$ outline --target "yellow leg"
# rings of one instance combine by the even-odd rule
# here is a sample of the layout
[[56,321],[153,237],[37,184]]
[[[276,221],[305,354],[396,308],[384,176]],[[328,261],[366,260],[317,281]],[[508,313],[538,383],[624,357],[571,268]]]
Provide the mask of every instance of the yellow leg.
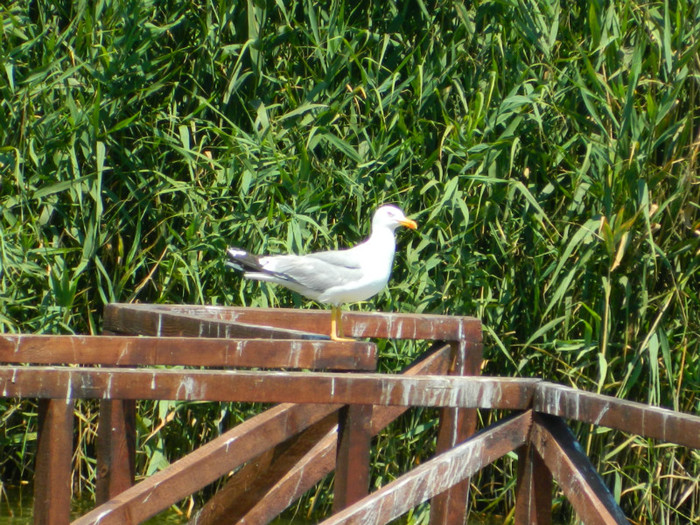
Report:
[[331,332],[330,336],[331,340],[343,342],[354,341],[354,339],[342,337],[342,327],[341,312],[339,308],[335,306],[332,306],[331,315]]

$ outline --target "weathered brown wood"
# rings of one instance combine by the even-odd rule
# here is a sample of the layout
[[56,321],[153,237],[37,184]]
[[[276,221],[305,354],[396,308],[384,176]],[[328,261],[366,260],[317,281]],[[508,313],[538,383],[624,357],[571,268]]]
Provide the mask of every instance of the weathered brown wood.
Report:
[[514,525],[551,525],[552,519],[552,491],[553,487],[552,476],[541,458],[530,442],[518,449],[518,470],[516,484],[516,502],[514,516]]
[[370,456],[371,444],[371,429],[372,405],[350,405],[343,407],[340,411],[338,421],[338,440],[334,486],[334,498],[333,505],[334,513],[361,499],[367,495],[369,487]]
[[155,369],[147,370],[114,368],[34,367],[4,366],[0,369],[0,391],[3,397],[130,399],[157,399],[214,401],[324,403],[390,405],[399,406],[448,406],[468,408],[509,409],[521,410],[530,407],[533,392],[538,380],[509,378],[437,376],[412,376],[359,373],[258,372],[254,371]]
[[178,365],[185,366],[281,368],[355,370],[376,370],[376,344],[363,342],[342,342],[295,340],[226,339],[171,337],[81,336],[31,335],[3,335],[0,339],[0,363],[59,364],[63,363],[132,366]]
[[[105,307],[104,318],[104,327],[112,332],[133,335],[208,337],[219,338],[243,338],[320,340],[329,338],[325,335],[280,328],[268,325],[258,325],[239,322],[217,320],[213,318],[177,313],[160,305],[128,305],[110,304]],[[268,312],[269,320],[274,320],[275,312]]]
[[647,405],[582,391],[559,385],[543,382],[538,385],[533,405],[535,410],[552,415],[616,429],[693,448],[700,448],[700,417],[693,415]]
[[74,402],[65,400],[45,399],[39,401],[38,420],[38,439],[35,469],[34,492],[34,525],[67,525],[70,520],[71,488],[71,463],[73,452],[73,414]]
[[[256,525],[269,523],[285,509],[291,505],[317,482],[330,473],[335,465],[337,432],[333,429],[324,438],[319,441],[273,484],[270,490],[237,522],[243,524],[252,524]],[[195,522],[195,525],[206,525],[201,522]],[[222,523],[235,523],[223,521]]]
[[542,414],[534,414],[530,438],[534,448],[541,457],[562,491],[572,505],[578,516],[587,525],[629,524],[627,519],[569,429],[559,417]]
[[[289,449],[277,458],[274,465],[267,466],[261,462],[257,467],[257,476],[252,476],[250,472],[242,472],[234,475],[228,485],[210,500],[192,523],[198,525],[210,525],[236,522],[256,524],[268,523],[335,468],[337,430],[331,430],[309,450]],[[432,348],[403,372],[407,376],[421,374],[446,374],[451,362],[451,349],[449,345],[436,343]],[[407,407],[374,407],[371,423],[372,436],[376,434],[406,411]],[[244,516],[239,517],[240,501],[257,499],[255,505],[248,510]],[[291,465],[285,473],[280,470],[281,465]]]
[[202,488],[244,463],[262,454],[265,450],[286,440],[324,418],[341,407],[337,405],[316,406],[313,411],[304,406],[285,404],[273,408],[255,418],[244,422],[161,471],[121,493],[109,501],[74,521],[73,525],[86,525],[98,522],[102,525],[127,525],[139,523],[155,515],[190,494]]
[[429,499],[466,479],[485,466],[525,443],[530,425],[532,413],[529,411],[500,422],[495,425],[476,434],[460,445],[422,464],[369,496],[322,522],[325,525],[333,525],[349,523],[357,524],[361,523],[384,524],[400,516],[420,503]]
[[251,521],[244,518],[269,492],[271,484],[287,475],[297,462],[312,450],[322,438],[337,426],[337,414],[332,414],[297,435],[291,438],[272,449],[267,451],[250,462],[233,476],[228,483],[211,498],[190,523],[202,525],[226,525],[239,522],[264,523],[260,521]]
[[97,467],[95,496],[97,504],[102,504],[133,485],[135,473],[135,419],[136,411],[135,400],[100,400],[100,408],[97,441]]
[[[253,495],[258,493],[265,488],[259,486],[261,478],[260,473],[269,471],[273,468],[277,455],[277,450],[281,447],[285,447],[285,442],[273,448],[250,461],[230,478],[223,487],[216,492],[214,496],[207,501],[203,508],[196,512],[189,522],[192,525],[228,525],[242,522],[242,515],[255,505],[251,501]],[[317,424],[305,430],[302,434],[313,430]]]
[[[427,353],[420,357],[405,369],[402,373],[403,376],[408,377],[427,375],[446,375],[449,371],[451,365],[453,361],[453,354],[451,344],[436,342]],[[408,407],[375,406],[373,411],[372,424],[372,435],[375,436],[382,430],[392,422],[407,411]]]
[[[440,453],[448,450],[465,440],[476,431],[477,415],[476,409],[470,409],[446,407],[441,409],[439,430],[437,440],[436,452]],[[431,502],[431,511],[430,520],[431,524],[455,525],[465,522],[467,517],[467,500],[469,492],[469,480],[466,479],[460,483],[452,486],[444,493],[437,495]],[[450,371],[450,375],[463,376],[477,376],[480,372],[482,357],[481,326],[477,324],[469,324],[468,331],[460,341],[452,343],[454,361]]]
[[[214,306],[175,305],[112,304],[107,306],[105,312],[105,326],[112,330],[122,332],[121,326],[126,326],[126,333],[133,333],[128,330],[129,324],[118,319],[137,319],[137,326],[148,327],[146,333],[156,335],[159,315],[163,315],[160,326],[164,328],[163,321],[170,320],[167,315],[193,319],[205,319],[206,330],[218,330],[221,338],[229,323],[262,327],[270,327],[280,330],[295,330],[327,337],[330,329],[330,310],[307,310],[276,308],[222,307]],[[344,332],[346,336],[359,338],[366,337],[403,339],[455,341],[465,339],[472,326],[481,325],[477,318],[444,315],[347,311],[342,314]]]

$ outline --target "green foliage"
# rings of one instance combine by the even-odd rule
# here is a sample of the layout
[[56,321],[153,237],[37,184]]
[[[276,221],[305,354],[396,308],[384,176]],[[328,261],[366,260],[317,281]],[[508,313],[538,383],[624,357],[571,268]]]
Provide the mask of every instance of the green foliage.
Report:
[[[313,306],[285,290],[240,280],[222,265],[226,245],[276,253],[348,246],[367,234],[368,217],[379,203],[395,201],[420,223],[419,233],[400,233],[396,266],[389,290],[358,308],[472,315],[484,320],[488,374],[535,376],[625,398],[698,413],[700,388],[700,181],[697,158],[700,147],[700,6],[690,1],[560,3],[552,0],[477,2],[330,2],[250,0],[246,2],[108,0],[65,2],[8,2],[0,10],[0,332],[100,333],[102,306],[113,301],[262,305]],[[648,523],[686,523],[698,518],[700,459],[696,453],[609,432],[580,429],[584,442],[630,517]],[[144,472],[214,434],[236,409],[145,403],[141,421],[144,437],[166,419],[165,433],[145,441]],[[21,475],[27,468],[19,449],[32,441],[32,409],[4,402],[3,477]],[[502,513],[508,509],[510,462],[482,473],[473,507]],[[418,449],[413,431],[396,429],[378,440],[381,450]],[[397,371],[418,349],[385,345],[382,370]],[[384,481],[410,465],[406,457],[376,475]],[[416,422],[430,436],[429,417]]]

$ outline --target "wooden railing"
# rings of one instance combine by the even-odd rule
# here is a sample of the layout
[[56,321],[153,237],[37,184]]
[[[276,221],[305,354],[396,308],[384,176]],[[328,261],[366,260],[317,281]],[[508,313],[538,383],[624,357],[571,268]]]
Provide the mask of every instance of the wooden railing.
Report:
[[[475,377],[481,364],[481,326],[476,319],[444,316],[344,313],[346,333],[355,337],[400,338],[434,341],[428,352],[401,375],[376,374],[376,346],[370,342],[329,342],[323,335],[330,321],[326,312],[177,306],[111,305],[105,313],[105,336],[5,336],[0,339],[0,362],[13,363],[0,367],[0,389],[5,397],[35,397],[41,400],[35,487],[35,523],[65,524],[69,522],[73,403],[78,398],[101,399],[97,457],[97,507],[73,523],[137,524],[235,470],[221,490],[201,510],[192,523],[267,523],[331,471],[335,470],[333,515],[323,523],[386,523],[430,498],[432,523],[461,524],[466,518],[469,476],[512,450],[519,454],[515,522],[522,524],[551,522],[552,481],[556,481],[584,523],[627,523],[624,515],[563,420],[569,418],[700,449],[700,418],[584,392],[534,379]],[[134,484],[134,401],[140,399],[264,402],[281,404],[237,426],[144,481]],[[368,494],[371,437],[412,406],[440,407],[437,456],[372,494]],[[475,434],[477,409],[512,410],[513,415]],[[175,364],[207,369],[168,369],[148,367]],[[248,371],[245,367],[279,368],[285,371]]]

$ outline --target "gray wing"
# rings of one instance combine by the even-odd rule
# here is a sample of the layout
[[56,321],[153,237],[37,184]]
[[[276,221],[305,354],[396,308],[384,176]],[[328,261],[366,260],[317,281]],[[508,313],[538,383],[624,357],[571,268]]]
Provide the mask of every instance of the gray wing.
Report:
[[360,267],[359,261],[357,261],[356,252],[356,247],[343,250],[337,250],[318,252],[303,256],[306,258],[319,260],[327,263],[331,265],[351,269],[359,269]]
[[302,256],[286,256],[270,257],[271,270],[279,276],[292,281],[317,292],[323,292],[331,288],[362,279],[362,271],[358,265],[344,256],[340,250],[334,252],[324,252]]

